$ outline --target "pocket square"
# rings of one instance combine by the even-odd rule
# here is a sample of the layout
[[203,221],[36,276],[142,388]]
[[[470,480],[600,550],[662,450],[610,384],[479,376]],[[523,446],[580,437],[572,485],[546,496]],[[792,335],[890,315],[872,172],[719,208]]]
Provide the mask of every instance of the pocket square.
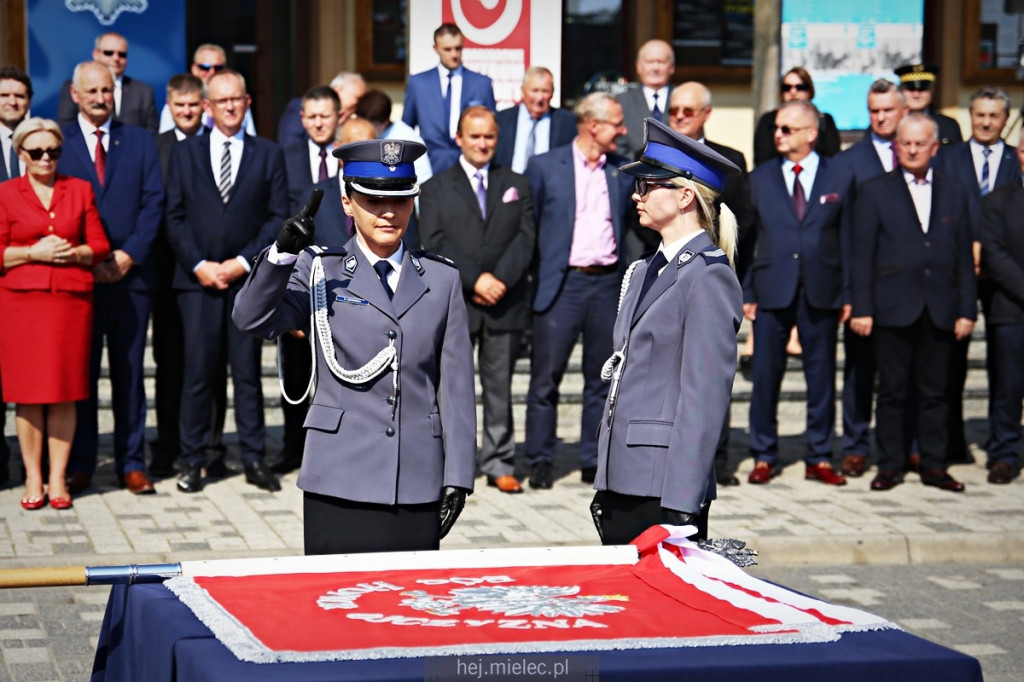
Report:
[[840,201],[840,197],[838,193],[828,193],[820,196],[820,203],[823,205],[829,203],[836,203]]
[[515,187],[509,187],[504,193],[502,197],[502,203],[509,203],[514,202],[519,200],[519,193]]

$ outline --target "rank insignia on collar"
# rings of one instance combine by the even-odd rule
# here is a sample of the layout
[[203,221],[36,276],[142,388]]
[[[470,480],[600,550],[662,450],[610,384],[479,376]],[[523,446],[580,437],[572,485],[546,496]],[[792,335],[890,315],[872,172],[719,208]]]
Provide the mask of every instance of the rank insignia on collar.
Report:
[[682,252],[679,257],[677,262],[680,266],[688,262],[694,257],[695,253],[688,249]]
[[422,273],[423,269],[421,264],[417,257],[410,255],[410,260],[412,264],[418,272]]
[[403,144],[399,141],[387,141],[381,143],[381,162],[386,165],[391,166],[390,170],[393,171],[395,170],[394,166],[399,163],[402,157],[402,152]]
[[354,256],[350,256],[345,262],[345,270],[350,273],[354,273],[356,269],[358,261]]

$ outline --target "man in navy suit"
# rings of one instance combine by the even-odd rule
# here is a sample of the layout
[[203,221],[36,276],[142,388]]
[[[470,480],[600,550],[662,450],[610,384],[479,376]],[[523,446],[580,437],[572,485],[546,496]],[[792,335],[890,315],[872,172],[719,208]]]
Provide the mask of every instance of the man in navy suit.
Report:
[[[993,291],[988,276],[980,267],[982,257],[980,236],[981,206],[983,197],[999,187],[1020,182],[1020,170],[1014,149],[1005,144],[1001,137],[1010,114],[1010,97],[1002,88],[986,86],[973,93],[970,99],[972,137],[965,143],[943,147],[939,156],[943,169],[948,175],[961,179],[967,188],[971,204],[975,265],[979,278],[978,284],[979,296],[987,320]],[[949,461],[953,463],[972,462],[973,458],[967,446],[964,430],[962,400],[967,371],[969,337],[959,342],[950,367],[951,372],[949,422]],[[989,363],[988,376],[990,385],[995,381],[993,363]],[[987,345],[986,357],[992,357],[992,349]],[[989,419],[993,418],[991,401]]]
[[522,97],[520,105],[497,112],[497,121],[499,129],[497,146],[494,156],[495,163],[518,173],[523,173],[529,160],[533,156],[570,143],[576,134],[576,117],[571,111],[552,107],[551,102],[554,92],[554,79],[550,70],[542,66],[531,66],[525,73],[521,87]]
[[[115,84],[113,110],[113,118],[117,121],[146,128],[153,132],[157,131],[158,120],[153,90],[150,85],[125,75],[128,57],[128,42],[123,36],[115,32],[107,32],[96,38],[92,55],[92,59],[111,68],[114,74]],[[58,102],[57,121],[62,127],[73,124],[79,112],[79,108],[71,96],[72,80],[67,80],[62,85]]]
[[[837,172],[843,177],[838,191],[847,204],[844,213],[847,220],[851,219],[858,187],[868,180],[898,167],[895,137],[898,123],[907,112],[904,96],[897,86],[887,79],[878,79],[868,88],[867,103],[870,119],[870,130],[863,140],[835,157]],[[845,358],[843,375],[842,404],[843,435],[841,440],[842,472],[847,476],[858,477],[864,474],[870,449],[870,427],[875,385],[875,361],[872,341],[852,332],[847,321],[843,336]],[[844,239],[849,240],[851,229],[844,230]]]
[[642,122],[644,118],[651,117],[661,122],[667,122],[667,113],[672,89],[670,85],[675,68],[674,51],[671,45],[664,40],[654,39],[644,43],[637,52],[636,71],[639,83],[632,85],[617,97],[623,109],[627,131],[618,141],[619,146],[618,153],[631,159],[644,148],[644,132]]
[[792,100],[777,109],[774,135],[780,162],[760,165],[750,176],[751,196],[757,215],[757,255],[744,283],[744,315],[753,322],[754,345],[753,366],[753,390],[750,407],[750,451],[756,462],[748,480],[753,484],[767,484],[777,471],[779,455],[777,417],[779,393],[786,366],[786,346],[791,328],[796,324],[803,348],[803,365],[807,387],[807,417],[805,461],[805,477],[831,485],[846,485],[846,479],[831,467],[835,417],[835,367],[838,324],[849,316],[849,307],[843,297],[843,260],[841,252],[841,198],[835,191],[831,161],[814,152],[820,114],[811,102]]
[[[178,292],[185,339],[184,385],[181,414],[181,475],[176,486],[184,493],[202,490],[202,467],[206,464],[205,447],[210,438],[213,397],[224,362],[230,363],[234,389],[234,411],[246,481],[264,490],[279,491],[280,483],[264,463],[265,433],[261,379],[261,341],[241,332],[231,323],[229,311],[255,256],[273,240],[288,212],[287,185],[281,150],[274,143],[244,134],[243,124],[250,102],[242,75],[225,69],[209,77],[203,106],[215,123],[209,134],[187,140],[172,149],[168,171],[167,234],[178,261],[173,283]],[[207,465],[208,476],[216,462]]]
[[495,103],[491,78],[467,69],[462,63],[463,37],[461,30],[454,24],[444,23],[434,31],[434,50],[441,60],[438,67],[410,76],[407,83],[402,120],[411,127],[418,127],[420,135],[426,143],[433,173],[437,174],[457,163],[460,152],[454,140],[461,111],[471,105],[482,105],[494,111]]
[[[329,84],[339,98],[340,114],[336,132],[340,132],[340,127],[351,117],[366,91],[366,83],[360,74],[352,72],[341,71],[335,76]],[[302,122],[301,113],[303,106],[303,97],[296,97],[289,100],[279,121],[277,142],[284,149],[307,140],[307,134]]]
[[[299,118],[304,130],[304,140],[285,149],[283,153],[289,190],[289,215],[295,215],[308,200],[315,183],[328,181],[338,175],[338,158],[331,154],[340,116],[340,101],[336,92],[328,86],[314,86],[303,95]],[[308,338],[295,332],[279,336],[279,348],[284,394],[293,399],[302,395],[309,381],[312,365]],[[306,402],[296,405],[283,398],[282,407],[284,418],[283,451],[280,458],[271,467],[275,473],[288,473],[301,465],[305,433],[303,426],[307,411]]]
[[871,490],[889,490],[901,481],[906,462],[907,427],[905,419],[911,388],[915,390],[921,481],[926,485],[961,493],[965,487],[947,472],[948,372],[941,370],[949,365],[956,340],[970,336],[976,317],[976,285],[972,255],[969,204],[966,187],[930,167],[939,147],[937,123],[922,113],[910,113],[898,125],[897,144],[900,168],[861,185],[855,204],[851,262],[852,332],[874,339],[878,369],[877,439],[879,447],[878,473],[871,483]]
[[150,295],[157,281],[151,250],[159,230],[164,207],[164,192],[155,140],[149,131],[113,120],[114,79],[110,67],[97,62],[84,62],[75,67],[71,95],[80,112],[74,122],[63,127],[65,152],[59,161],[58,171],[91,182],[103,224],[112,248],[109,260],[94,267],[95,282],[91,378],[93,390],[89,399],[79,403],[77,425],[68,470],[68,489],[74,494],[89,486],[95,469],[98,445],[97,388],[104,338],[107,342],[115,423],[114,434],[115,470],[121,485],[138,494],[156,492],[145,472],[146,395],[144,388],[143,360],[150,309]]
[[[5,66],[0,68],[0,153],[0,183],[22,174],[21,162],[12,143],[13,131],[26,117],[30,107],[33,92],[31,82],[27,74],[18,67]],[[9,480],[8,462],[11,455],[3,432],[5,423],[6,406],[0,395],[0,486]]]
[[626,264],[622,248],[625,225],[632,208],[632,178],[617,169],[629,160],[615,154],[617,137],[626,131],[621,105],[610,94],[598,92],[586,96],[577,106],[578,134],[572,143],[533,158],[526,167],[534,203],[538,261],[535,267],[531,375],[527,399],[525,454],[531,470],[530,487],[546,490],[552,486],[551,466],[555,455],[559,385],[577,337],[583,337],[583,373],[584,381],[580,447],[582,481],[593,483],[597,464],[597,432],[609,387],[600,379],[602,365],[612,353],[612,330],[616,316],[621,276]]

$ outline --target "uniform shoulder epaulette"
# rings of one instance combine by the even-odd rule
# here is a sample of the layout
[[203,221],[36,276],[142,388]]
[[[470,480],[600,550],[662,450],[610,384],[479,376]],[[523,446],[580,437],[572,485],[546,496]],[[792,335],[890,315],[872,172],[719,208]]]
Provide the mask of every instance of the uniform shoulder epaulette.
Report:
[[729,260],[727,254],[720,248],[716,248],[714,249],[700,252],[700,254],[708,265],[718,263],[729,265]]
[[421,249],[413,251],[413,257],[424,258],[445,264],[456,269],[457,267],[456,263],[450,259],[441,255]]
[[306,248],[313,256],[319,255],[322,256],[342,256],[347,255],[347,251],[343,245],[322,246],[312,245]]

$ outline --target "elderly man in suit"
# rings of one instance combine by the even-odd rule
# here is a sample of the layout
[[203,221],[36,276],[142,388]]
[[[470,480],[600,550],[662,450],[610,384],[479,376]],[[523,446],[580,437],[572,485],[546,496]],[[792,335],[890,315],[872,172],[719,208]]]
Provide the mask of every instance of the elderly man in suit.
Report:
[[841,198],[836,191],[831,161],[815,153],[820,114],[812,103],[795,99],[780,106],[776,113],[775,140],[780,162],[762,164],[750,175],[751,196],[757,215],[757,254],[744,283],[744,315],[753,322],[754,345],[753,366],[753,390],[750,407],[750,450],[756,464],[747,481],[753,484],[766,484],[777,473],[779,454],[777,419],[779,393],[786,366],[786,346],[791,328],[796,324],[803,347],[803,365],[807,388],[807,417],[805,461],[805,478],[831,485],[846,485],[846,479],[831,467],[835,428],[835,368],[838,324],[849,316],[849,307],[843,296],[843,256],[841,252]]
[[597,92],[587,96],[576,106],[577,136],[572,143],[533,158],[526,168],[533,200],[538,249],[534,283],[531,373],[527,402],[525,455],[531,470],[530,486],[544,490],[552,487],[552,464],[555,456],[559,386],[575,343],[582,333],[584,382],[580,448],[582,481],[593,483],[597,464],[597,432],[609,386],[600,379],[602,365],[612,352],[612,331],[625,259],[622,248],[625,226],[632,211],[632,179],[617,169],[629,160],[613,153],[617,147],[616,138],[626,131],[621,105],[610,94]]
[[1024,188],[1020,179],[1024,172],[1024,137],[1016,148],[1017,161],[1013,168],[1021,173],[1014,182],[1007,183],[993,191],[982,200],[983,210],[979,233],[982,244],[982,265],[992,291],[986,312],[986,332],[989,343],[987,356],[990,367],[990,437],[986,446],[989,467],[988,482],[994,484],[1008,484],[1019,475],[1022,437],[1022,406],[1024,402],[1024,232],[1020,227],[1020,218],[1024,213]]
[[905,419],[911,385],[916,391],[917,427],[923,484],[961,493],[965,487],[947,472],[948,372],[940,371],[949,365],[956,340],[970,336],[976,316],[976,286],[971,249],[970,205],[965,186],[930,167],[939,147],[937,123],[922,113],[910,113],[898,125],[897,141],[900,169],[865,182],[858,191],[855,207],[851,260],[852,332],[874,339],[879,376],[877,426],[879,451],[878,472],[871,484],[871,490],[889,490],[901,481],[905,464],[907,435]]
[[489,484],[508,494],[524,490],[514,475],[515,446],[512,413],[511,384],[521,336],[530,319],[527,274],[533,258],[535,239],[533,209],[528,181],[524,176],[491,164],[500,132],[493,112],[482,106],[467,107],[461,116],[456,141],[462,151],[458,164],[431,179],[423,186],[420,201],[421,237],[425,248],[452,259],[458,267],[469,314],[469,331],[478,351],[478,366],[483,398],[483,444],[479,454],[479,466]]
[[151,251],[159,230],[164,208],[164,192],[155,140],[149,131],[113,120],[114,77],[111,68],[98,62],[84,62],[75,67],[71,95],[79,110],[76,121],[64,127],[65,151],[58,165],[59,172],[90,181],[112,250],[109,260],[95,267],[94,316],[91,377],[93,389],[90,399],[79,403],[78,421],[68,469],[69,489],[73,495],[90,485],[96,462],[98,443],[97,385],[104,339],[108,347],[115,424],[114,433],[115,470],[121,485],[136,494],[155,492],[145,470],[146,395],[144,388],[143,358],[151,303],[150,296],[156,284],[156,271]]
[[[0,182],[22,175],[24,169],[12,141],[14,130],[27,116],[33,94],[31,81],[26,73],[16,66],[0,66],[0,153]],[[9,480],[8,462],[11,455],[3,433],[5,421],[6,406],[0,395],[0,486]]]
[[[145,128],[156,133],[158,121],[153,90],[149,85],[125,75],[128,58],[128,43],[125,37],[115,32],[108,32],[96,37],[92,54],[92,60],[110,67],[114,76],[113,119],[117,121]],[[72,80],[67,80],[62,85],[58,102],[57,120],[62,127],[73,124],[79,112],[79,108],[71,94]]]
[[[735,215],[738,228],[738,241],[736,259],[736,274],[741,283],[749,267],[754,248],[754,214],[751,202],[746,160],[742,152],[709,140],[705,137],[704,125],[712,114],[712,93],[703,83],[689,81],[672,89],[667,116],[670,127],[688,138],[701,142],[734,164],[741,172],[726,177],[723,191],[718,198],[718,206],[725,203]],[[715,462],[716,480],[719,485],[728,486],[739,485],[739,480],[728,468],[728,450],[730,419],[727,412],[722,434],[716,449]],[[652,248],[657,248],[657,232],[642,229],[641,233],[654,241],[644,241]]]
[[[201,80],[205,84],[214,75],[228,68],[226,51],[221,46],[216,44],[207,43],[201,45],[194,50],[192,63],[189,69],[190,73]],[[159,128],[160,134],[175,128],[175,122],[171,114],[169,106],[166,102],[160,113]],[[247,110],[244,119],[244,127],[246,135],[255,136],[256,132],[251,110]],[[204,110],[202,118],[203,126],[208,129],[212,128],[214,124],[212,116]]]
[[571,111],[552,107],[551,102],[554,92],[554,79],[550,70],[542,66],[531,66],[524,74],[521,90],[522,96],[519,105],[498,112],[497,121],[499,129],[497,146],[494,158],[496,164],[522,174],[529,160],[533,156],[570,143],[576,133],[576,117]]
[[461,110],[471,105],[481,105],[493,110],[495,105],[491,78],[465,68],[461,61],[464,41],[461,30],[454,24],[444,23],[434,31],[434,49],[440,60],[438,67],[410,76],[407,82],[402,120],[411,127],[417,128],[427,147],[433,173],[439,173],[456,164],[460,153],[454,139]]
[[643,149],[644,139],[643,118],[651,117],[662,122],[666,121],[665,113],[669,105],[671,89],[670,84],[675,68],[674,50],[670,44],[662,40],[654,39],[644,43],[638,51],[636,63],[636,70],[639,84],[635,84],[617,97],[622,106],[627,131],[618,141],[618,153],[628,158],[633,158]]
[[205,447],[210,440],[212,401],[226,360],[230,364],[234,390],[236,421],[246,482],[269,491],[280,490],[280,483],[264,463],[265,433],[259,339],[241,333],[230,321],[230,309],[254,258],[271,241],[288,213],[287,185],[282,154],[276,144],[244,134],[243,122],[250,103],[242,75],[225,69],[207,80],[203,107],[213,117],[214,127],[208,135],[192,138],[172,148],[168,174],[167,232],[178,262],[174,278],[182,316],[185,344],[184,385],[181,410],[181,474],[176,487],[187,494],[202,490],[202,467],[206,464]]
[[[894,83],[886,79],[878,79],[870,85],[867,96],[867,104],[870,120],[870,132],[859,142],[835,157],[837,170],[841,177],[839,193],[847,204],[845,213],[847,220],[851,219],[858,186],[870,179],[898,168],[895,137],[898,124],[908,111],[903,94]],[[876,377],[874,348],[871,340],[852,332],[847,321],[843,336],[845,360],[843,373],[842,404],[843,435],[841,440],[842,474],[852,477],[862,476],[867,466],[867,459],[870,452],[870,428]],[[844,239],[849,240],[852,230],[844,230]]]
[[[150,443],[153,453],[148,472],[155,476],[172,476],[175,472],[174,465],[180,451],[179,430],[183,367],[183,331],[173,281],[176,262],[166,236],[166,224],[162,223],[154,249],[157,284],[152,297],[152,351],[156,366],[155,387],[155,403],[157,418],[157,440]],[[157,136],[157,146],[162,176],[166,180],[171,149],[179,142],[207,131],[202,125],[202,81],[190,73],[181,73],[170,78],[166,87],[166,101],[176,127]],[[225,400],[221,399],[215,412],[218,423],[223,424]]]

